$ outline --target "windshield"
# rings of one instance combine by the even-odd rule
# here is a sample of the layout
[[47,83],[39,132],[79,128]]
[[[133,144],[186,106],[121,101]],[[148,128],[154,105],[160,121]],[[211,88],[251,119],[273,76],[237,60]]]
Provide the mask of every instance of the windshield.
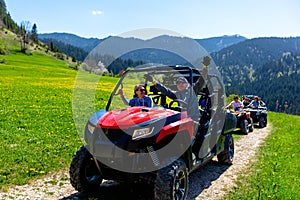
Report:
[[137,85],[141,85],[145,89],[145,93],[152,98],[153,102],[153,106],[160,106],[165,107],[171,99],[167,97],[162,97],[160,92],[155,89],[151,82],[145,80],[144,75],[149,73],[153,78],[154,80],[162,84],[172,90],[176,90],[176,82],[177,78],[181,76],[185,76],[187,80],[194,81],[190,79],[190,69],[185,67],[183,71],[175,70],[174,71],[174,67],[160,67],[150,68],[152,67],[144,69],[138,69],[127,71],[121,78],[117,84],[115,88],[111,97],[111,101],[108,103],[107,110],[121,109],[130,107],[126,102],[128,102],[134,97],[135,93],[135,89]]

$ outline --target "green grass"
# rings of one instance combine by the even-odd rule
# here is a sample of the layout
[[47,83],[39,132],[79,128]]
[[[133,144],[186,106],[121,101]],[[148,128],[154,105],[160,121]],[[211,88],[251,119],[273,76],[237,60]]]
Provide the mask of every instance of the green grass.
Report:
[[259,159],[257,163],[253,164],[248,171],[239,177],[238,186],[234,188],[224,199],[299,199],[300,195],[300,142],[300,117],[278,113],[268,113],[268,118],[272,125],[271,135],[267,138],[264,146],[259,150],[258,157]]
[[[12,51],[9,55],[0,55],[0,60],[5,60],[5,63],[0,63],[0,94],[1,98],[0,107],[0,180],[0,189],[5,189],[8,185],[25,184],[30,180],[45,174],[51,171],[55,171],[67,168],[71,162],[72,156],[82,144],[75,127],[73,119],[72,106],[72,96],[75,79],[77,72],[69,68],[64,62],[37,52],[34,52],[30,55],[20,53],[16,51]],[[102,107],[111,87],[113,87],[117,79],[108,77],[101,77],[101,81],[98,86],[97,107]],[[105,85],[105,90],[101,91],[102,86]]]

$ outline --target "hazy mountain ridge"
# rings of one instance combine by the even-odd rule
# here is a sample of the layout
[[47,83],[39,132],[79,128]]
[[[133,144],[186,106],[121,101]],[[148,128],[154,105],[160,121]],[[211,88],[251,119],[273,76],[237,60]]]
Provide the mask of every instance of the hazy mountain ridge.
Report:
[[[42,40],[47,38],[48,39],[54,39],[58,41],[73,45],[73,46],[82,48],[86,51],[88,52],[94,48],[101,42],[111,36],[102,39],[94,38],[86,38],[74,35],[75,34],[61,33],[46,33],[42,34],[39,34],[39,38]],[[224,35],[224,36],[208,38],[200,39],[195,39],[199,44],[203,46],[204,49],[210,53],[213,52],[221,50],[221,49],[229,46],[246,40],[247,38],[244,37],[239,35],[231,35],[233,36]]]
[[244,37],[239,35],[233,35],[229,36],[227,35],[223,35],[225,36],[207,38],[203,39],[195,39],[196,41],[206,49],[206,51],[210,53],[219,51],[222,49],[227,47],[238,43],[246,40],[248,39]]
[[56,33],[50,33],[38,34],[38,36],[40,40],[49,39],[53,39],[63,43],[72,45],[72,46],[81,48],[86,51],[88,52],[92,50],[95,47],[102,41],[105,39],[92,38],[88,38],[80,37],[74,34],[66,33],[60,33],[54,32]]

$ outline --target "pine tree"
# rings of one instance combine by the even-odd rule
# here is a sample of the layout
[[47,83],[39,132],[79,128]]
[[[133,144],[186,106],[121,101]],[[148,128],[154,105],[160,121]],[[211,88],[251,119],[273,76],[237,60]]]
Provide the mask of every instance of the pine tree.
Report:
[[7,13],[6,4],[4,0],[0,0],[0,10],[1,20],[3,16],[3,15]]
[[32,42],[38,43],[38,35],[37,30],[37,26],[34,22],[34,24],[31,31],[31,39],[34,41]]
[[9,13],[10,12],[7,12],[6,4],[4,0],[0,0],[0,21],[2,21],[4,25],[5,29],[6,27],[7,29],[13,31],[11,32],[18,33],[20,31],[20,27],[13,21]]
[[4,1],[5,0],[0,0],[0,28],[4,28],[5,26],[4,17],[5,19],[6,11],[6,5]]

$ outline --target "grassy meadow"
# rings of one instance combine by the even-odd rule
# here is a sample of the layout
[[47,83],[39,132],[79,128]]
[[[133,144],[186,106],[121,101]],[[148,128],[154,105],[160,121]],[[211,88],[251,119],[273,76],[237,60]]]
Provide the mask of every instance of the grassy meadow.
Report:
[[258,152],[258,161],[254,164],[245,172],[239,176],[239,180],[236,187],[229,193],[225,199],[278,199],[282,200],[289,199],[299,199],[300,195],[300,147],[300,117],[298,116],[287,115],[282,113],[268,113],[268,119],[272,126],[271,135],[266,139],[265,144]]
[[[55,171],[68,168],[73,155],[82,144],[74,125],[72,109],[72,94],[77,71],[70,69],[65,62],[43,54],[44,53],[33,52],[29,54],[25,54],[12,50],[10,54],[0,56],[0,95],[1,99],[0,106],[0,189],[5,189],[8,185],[25,184],[29,180],[40,176],[46,174],[51,171]],[[101,81],[98,85],[98,95],[96,105],[99,108],[105,104],[104,99],[101,94],[108,96],[110,90],[114,85],[117,79],[109,77],[101,77]],[[100,90],[105,86],[105,91]]]

